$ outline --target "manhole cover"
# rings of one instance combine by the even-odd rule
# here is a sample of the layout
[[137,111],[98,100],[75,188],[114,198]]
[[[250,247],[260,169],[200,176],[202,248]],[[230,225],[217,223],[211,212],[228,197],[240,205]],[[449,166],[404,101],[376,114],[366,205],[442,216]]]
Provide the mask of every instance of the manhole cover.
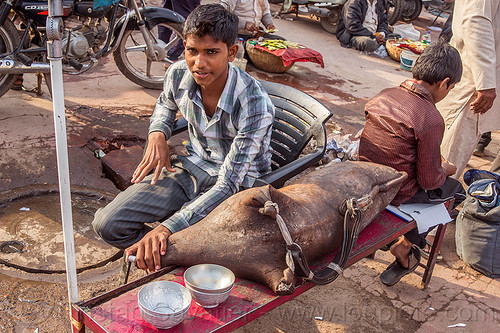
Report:
[[[62,273],[65,269],[64,244],[60,211],[59,194],[52,192],[25,196],[11,201],[3,205],[0,211],[0,263],[30,272]],[[120,251],[104,242],[95,233],[91,224],[95,211],[109,202],[112,198],[99,193],[72,193],[72,208],[76,264],[79,271],[103,265],[109,261],[117,259]]]

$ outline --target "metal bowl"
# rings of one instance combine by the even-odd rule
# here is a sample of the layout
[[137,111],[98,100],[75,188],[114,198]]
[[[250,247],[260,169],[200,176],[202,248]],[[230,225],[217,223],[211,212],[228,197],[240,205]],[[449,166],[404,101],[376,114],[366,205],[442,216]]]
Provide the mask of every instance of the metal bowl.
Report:
[[189,267],[184,274],[184,278],[185,284],[193,290],[209,294],[217,294],[224,293],[232,289],[235,281],[234,273],[230,270],[222,266],[214,264],[202,264]]
[[195,290],[190,287],[190,285],[186,284],[186,287],[189,291],[197,304],[204,308],[213,308],[217,306],[221,303],[225,301],[229,296],[233,286],[225,291],[218,293],[206,293]]
[[167,281],[156,281],[146,285],[139,290],[138,297],[138,303],[141,315],[148,322],[157,328],[162,329],[170,328],[182,322],[186,316],[191,304],[192,297],[189,291],[184,287],[178,283]]

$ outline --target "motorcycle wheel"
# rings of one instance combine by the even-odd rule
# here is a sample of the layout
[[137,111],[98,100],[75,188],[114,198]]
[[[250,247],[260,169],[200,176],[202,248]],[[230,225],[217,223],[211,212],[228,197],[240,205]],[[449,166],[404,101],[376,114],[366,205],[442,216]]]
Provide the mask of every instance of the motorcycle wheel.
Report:
[[412,21],[419,17],[422,10],[423,5],[421,0],[407,0],[404,6],[402,16],[405,21]]
[[[7,54],[13,52],[15,48],[19,45],[20,41],[19,33],[14,25],[11,21],[7,19],[4,24],[0,28],[0,54]],[[17,74],[0,74],[0,96],[4,95],[11,87],[17,76]]]
[[[149,32],[155,45],[155,50],[157,54],[161,55],[161,60],[154,61],[147,56],[144,38],[140,30],[126,30],[120,43],[117,49],[113,54],[114,60],[119,70],[131,81],[143,87],[153,89],[161,90],[163,87],[163,82],[165,71],[165,65],[171,65],[174,61],[167,58],[167,52],[180,40],[182,40],[182,24],[172,23],[160,23],[152,28]],[[173,31],[170,41],[166,44],[158,39],[158,29],[159,25],[165,27]]]
[[328,16],[320,18],[320,22],[322,27],[328,32],[334,34],[336,33],[339,20],[340,20],[341,11],[341,7],[335,7],[329,11]]
[[405,4],[406,0],[389,0],[387,4],[387,8],[388,22],[390,25],[394,25],[396,23],[401,19],[402,19],[403,11]]

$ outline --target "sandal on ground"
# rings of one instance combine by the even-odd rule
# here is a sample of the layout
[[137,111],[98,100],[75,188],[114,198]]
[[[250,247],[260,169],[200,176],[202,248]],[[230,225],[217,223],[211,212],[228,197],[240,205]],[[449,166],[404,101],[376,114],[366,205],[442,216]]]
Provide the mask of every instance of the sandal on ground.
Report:
[[18,76],[14,83],[13,84],[11,88],[13,90],[22,90],[23,88],[23,80],[22,76]]
[[382,283],[388,286],[392,286],[399,282],[401,278],[414,271],[418,266],[421,258],[420,251],[413,245],[409,253],[408,264],[408,268],[403,267],[396,259],[392,264],[390,264],[387,268],[380,276],[380,279]]
[[[428,245],[429,249],[433,248],[432,247],[432,245],[427,239],[426,241],[426,248],[422,249],[422,248],[419,249],[420,251],[421,256],[426,259],[428,259],[430,255],[430,250],[427,250],[426,249]],[[442,255],[438,253],[437,258],[436,256],[436,261],[439,261],[443,259]]]

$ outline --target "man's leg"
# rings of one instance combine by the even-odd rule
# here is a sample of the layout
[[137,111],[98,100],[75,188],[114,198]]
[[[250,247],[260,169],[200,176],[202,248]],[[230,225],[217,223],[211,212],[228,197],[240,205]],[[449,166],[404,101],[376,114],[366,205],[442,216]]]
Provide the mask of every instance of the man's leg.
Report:
[[[158,35],[159,39],[166,43],[168,43],[169,42],[172,31],[164,26],[158,25]],[[164,0],[162,3],[162,7],[173,11],[173,7],[172,0]]]
[[491,141],[491,132],[485,132],[487,133],[483,133],[473,153],[473,155],[480,157],[482,157],[484,154],[484,149],[488,146]]
[[351,38],[351,42],[354,47],[359,50],[365,52],[373,52],[377,50],[379,46],[378,42],[373,38],[365,36],[356,36]]
[[184,203],[190,201],[188,192],[191,187],[191,193],[194,187],[192,179],[187,171],[176,166],[176,173],[170,173],[163,170],[155,186],[150,184],[152,175],[145,178],[142,182],[133,185],[117,195],[115,199],[105,207],[98,210],[95,215],[93,225],[95,231],[106,242],[118,248],[127,248],[143,238],[152,228],[144,224],[163,220],[181,208]]
[[477,132],[477,116],[470,111],[470,106],[466,106],[454,121],[446,127],[441,146],[441,153],[445,159],[456,165],[457,171],[452,177],[459,180],[471,156],[476,145],[480,138],[481,134]]
[[196,198],[196,196],[205,191],[215,184],[217,177],[211,176],[190,162],[183,160],[182,164],[178,163],[172,163],[177,172],[173,173],[163,170],[155,186],[150,184],[152,175],[148,176],[141,182],[131,186],[121,193],[109,204],[96,212],[93,223],[94,230],[104,240],[110,244],[119,248],[127,248],[143,238],[145,234],[152,229],[144,224],[163,220],[177,211],[186,203]]
[[[200,0],[172,0],[173,8],[174,11],[186,18],[196,7],[200,5]],[[168,58],[174,61],[177,60],[184,50],[183,40],[179,40],[175,46],[168,51]]]

